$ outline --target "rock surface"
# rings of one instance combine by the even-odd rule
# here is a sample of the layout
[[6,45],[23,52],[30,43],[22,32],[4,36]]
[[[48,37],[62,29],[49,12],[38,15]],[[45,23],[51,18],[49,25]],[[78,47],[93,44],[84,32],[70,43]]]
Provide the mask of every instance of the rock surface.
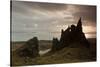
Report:
[[38,41],[37,37],[35,37],[29,40],[21,47],[17,50],[17,54],[21,57],[32,57],[33,58],[39,56],[39,48]]
[[[88,41],[85,36],[85,35],[82,30],[82,23],[81,18],[80,18],[77,24],[77,26],[73,25],[73,24],[64,31],[62,28],[61,35],[60,41],[59,42],[57,38],[55,38],[53,39],[53,43],[52,50],[59,50],[65,47],[70,47],[68,46],[73,47],[84,47],[89,48],[90,46],[89,42]],[[74,44],[74,45],[73,46],[73,44]]]

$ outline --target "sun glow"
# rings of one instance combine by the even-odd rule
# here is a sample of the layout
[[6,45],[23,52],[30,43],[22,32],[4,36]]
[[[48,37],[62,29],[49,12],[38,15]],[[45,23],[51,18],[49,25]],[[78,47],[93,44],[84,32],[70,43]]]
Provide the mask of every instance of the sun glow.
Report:
[[83,32],[86,33],[96,32],[96,27],[90,26],[83,26]]
[[[83,31],[85,34],[86,38],[96,38],[96,27],[88,26],[83,26]],[[56,36],[60,37],[61,29],[66,30],[64,29],[68,28],[68,25],[57,25],[56,28],[52,29],[56,31],[56,34],[54,33],[53,32],[54,36]]]
[[88,26],[83,26],[83,31],[85,34],[86,38],[96,38],[96,27]]

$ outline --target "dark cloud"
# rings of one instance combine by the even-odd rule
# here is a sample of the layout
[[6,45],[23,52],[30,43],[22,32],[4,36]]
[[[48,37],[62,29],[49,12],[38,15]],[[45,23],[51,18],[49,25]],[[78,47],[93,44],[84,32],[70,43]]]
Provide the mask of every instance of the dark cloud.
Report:
[[67,8],[67,5],[63,4],[51,3],[34,3],[36,4],[42,9],[48,10],[49,12],[49,10],[52,11],[58,11],[63,10]]
[[[96,24],[96,6],[78,6],[76,7],[80,10],[78,12],[74,13],[74,16],[77,17],[82,17],[83,20],[88,21],[88,23],[89,23],[95,26]],[[85,26],[87,23],[86,21]]]
[[[17,10],[24,11],[20,8],[28,8],[28,9],[30,8],[34,8],[42,10],[55,11],[59,10],[57,11],[63,10],[68,7],[67,6],[66,4],[62,4],[52,3],[45,3],[37,2],[23,1],[13,1],[12,3],[13,7],[15,10],[15,11],[19,11]],[[16,8],[17,8],[18,9],[16,9]]]
[[[52,39],[54,35],[55,36],[60,36],[60,31],[61,31],[62,27],[63,29],[67,28],[65,27],[72,24],[76,24],[79,18],[82,17],[83,25],[83,26],[85,30],[85,34],[87,31],[88,33],[87,28],[90,30],[89,33],[93,33],[94,32],[95,34],[96,30],[95,31],[96,27],[96,6],[79,5],[65,4],[49,3],[36,2],[20,1],[12,1],[12,30],[13,34],[12,32],[13,37],[12,35],[13,40],[26,40],[31,37],[36,36],[40,37],[40,39]],[[59,33],[53,33],[56,32],[54,31],[59,32]],[[94,29],[91,29],[92,28]]]

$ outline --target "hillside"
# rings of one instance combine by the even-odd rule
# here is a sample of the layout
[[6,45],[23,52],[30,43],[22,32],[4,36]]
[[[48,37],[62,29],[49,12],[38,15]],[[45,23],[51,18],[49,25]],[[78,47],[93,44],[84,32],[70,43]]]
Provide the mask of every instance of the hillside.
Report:
[[81,48],[83,47],[77,48],[70,47],[67,47],[63,48],[63,49],[56,52],[49,52],[45,54],[42,56],[40,56],[36,58],[27,59],[27,62],[25,62],[25,58],[22,58],[15,54],[15,52],[12,53],[14,53],[13,56],[13,60],[12,58],[13,62],[12,64],[15,65],[32,65],[47,64],[51,64],[66,63],[71,63],[76,62],[74,63],[79,62],[83,62],[96,61],[96,57],[95,52],[92,52],[94,51],[87,49],[89,48]]

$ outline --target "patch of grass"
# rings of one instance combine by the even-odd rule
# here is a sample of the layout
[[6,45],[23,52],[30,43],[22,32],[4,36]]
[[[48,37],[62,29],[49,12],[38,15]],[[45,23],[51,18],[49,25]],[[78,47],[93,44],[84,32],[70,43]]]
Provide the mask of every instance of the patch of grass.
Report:
[[51,53],[47,55],[41,56],[34,58],[27,59],[27,63],[25,62],[25,58],[24,58],[17,56],[15,52],[12,54],[12,65],[16,65],[14,66],[19,65],[35,65],[50,64],[55,64],[64,63],[68,63],[83,62],[96,61],[96,56],[93,56],[95,55],[91,52],[92,51],[87,48],[75,48],[67,47],[63,49],[54,53]]

